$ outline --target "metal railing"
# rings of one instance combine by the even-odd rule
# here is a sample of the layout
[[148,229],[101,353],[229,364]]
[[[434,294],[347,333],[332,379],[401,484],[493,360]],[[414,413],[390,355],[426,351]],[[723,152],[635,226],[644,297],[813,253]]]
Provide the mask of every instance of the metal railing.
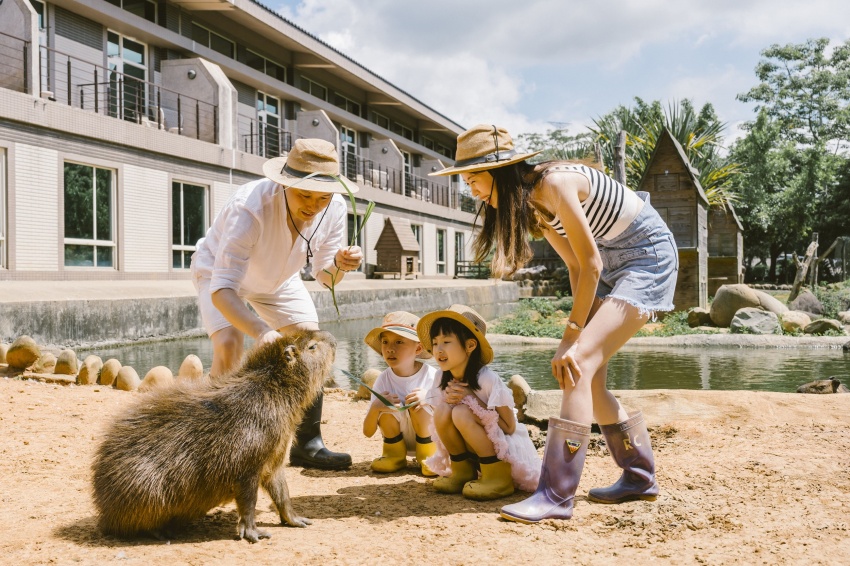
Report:
[[279,127],[267,124],[262,121],[247,116],[241,115],[237,118],[239,149],[247,153],[267,158],[278,157],[291,150],[292,144],[292,134]]
[[51,100],[81,109],[148,126],[213,143],[218,142],[218,107],[214,105],[115,70],[84,61],[54,49],[41,46],[39,59],[42,90]]
[[27,93],[29,80],[28,71],[31,54],[30,42],[0,32],[0,88]]

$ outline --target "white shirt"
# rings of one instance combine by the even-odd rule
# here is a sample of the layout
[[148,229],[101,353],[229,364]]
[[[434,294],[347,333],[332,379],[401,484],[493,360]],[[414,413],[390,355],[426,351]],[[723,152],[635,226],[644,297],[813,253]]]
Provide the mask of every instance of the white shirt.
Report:
[[[405,377],[396,375],[390,367],[384,370],[376,379],[372,389],[383,395],[384,391],[397,395],[402,403],[407,395],[415,389],[420,388],[426,393],[434,388],[435,378],[438,370],[429,364],[423,363],[419,371],[411,376]],[[376,397],[372,395],[372,401]]]
[[[499,376],[486,365],[479,371],[478,378],[479,389],[471,392],[483,402],[489,410],[501,406],[514,407],[513,393]],[[441,377],[435,380],[433,391],[428,394],[428,401],[435,407],[441,404],[445,404],[445,400],[444,391],[439,389]]]
[[[296,234],[294,242],[287,221],[287,213],[283,187],[271,180],[264,178],[241,186],[219,213],[204,238],[199,240],[192,262],[192,270],[195,277],[210,278],[210,293],[225,288],[233,289],[241,295],[272,294],[298,274],[306,262],[307,243]],[[313,253],[312,268],[314,276],[332,264],[333,258],[339,249],[345,247],[345,225],[347,209],[341,194],[334,194],[323,218],[321,213],[300,231],[309,241]]]

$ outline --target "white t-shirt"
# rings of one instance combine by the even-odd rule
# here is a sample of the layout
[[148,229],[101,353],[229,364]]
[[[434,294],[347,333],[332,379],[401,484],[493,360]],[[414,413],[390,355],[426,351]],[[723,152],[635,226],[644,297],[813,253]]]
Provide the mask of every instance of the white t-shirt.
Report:
[[[420,370],[413,375],[408,377],[401,377],[396,375],[390,367],[384,370],[376,379],[372,389],[383,395],[385,391],[398,396],[402,404],[406,396],[415,389],[419,388],[427,393],[433,389],[437,372],[437,369],[423,362]],[[372,401],[376,397],[372,395]]]
[[[471,392],[485,403],[488,409],[493,409],[500,406],[506,406],[514,409],[514,404],[513,393],[496,373],[491,370],[488,366],[484,366],[479,372],[478,377],[478,381],[480,389]],[[434,388],[428,395],[428,399],[431,405],[435,407],[440,404],[445,404],[444,392],[438,388],[441,380],[439,376],[434,382]]]
[[[210,293],[227,287],[242,295],[273,294],[291,278],[297,276],[306,262],[307,243],[296,234],[294,241],[287,223],[287,213],[283,187],[274,181],[264,178],[241,186],[219,213],[204,238],[198,241],[192,264],[194,277],[210,279]],[[313,253],[312,266],[314,276],[332,264],[333,258],[339,249],[345,247],[347,205],[340,194],[334,194],[323,218],[321,213],[300,231],[309,241]]]

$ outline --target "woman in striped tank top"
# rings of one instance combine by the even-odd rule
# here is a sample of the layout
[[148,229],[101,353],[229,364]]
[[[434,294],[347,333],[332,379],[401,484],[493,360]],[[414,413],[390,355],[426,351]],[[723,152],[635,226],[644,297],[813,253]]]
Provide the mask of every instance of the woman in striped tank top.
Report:
[[552,361],[552,372],[564,392],[559,418],[551,417],[538,490],[528,499],[501,508],[504,519],[533,524],[544,519],[569,519],[573,512],[573,501],[584,463],[593,417],[599,424],[607,445],[622,474],[611,487],[589,489],[588,500],[610,504],[637,499],[655,500],[658,493],[652,449],[642,413],[626,411],[607,389],[607,362],[655,313],[672,310],[678,267],[678,254],[672,234],[649,202],[648,193],[636,193],[592,167],[564,162],[527,163],[536,153],[518,153],[507,130],[482,123],[459,135],[456,164],[433,175],[461,174],[475,197],[482,201],[483,226],[473,243],[477,262],[492,253],[491,270],[496,277],[512,273],[533,258],[527,236],[545,237],[568,267],[574,303],[563,337]]

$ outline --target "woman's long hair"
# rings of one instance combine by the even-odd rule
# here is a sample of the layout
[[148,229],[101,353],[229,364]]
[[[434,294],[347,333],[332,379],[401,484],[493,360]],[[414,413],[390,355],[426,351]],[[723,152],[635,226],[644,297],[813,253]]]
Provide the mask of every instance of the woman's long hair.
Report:
[[[473,392],[479,389],[478,375],[481,369],[484,365],[481,361],[481,351],[480,344],[471,331],[461,323],[453,319],[445,317],[435,319],[430,328],[430,337],[432,341],[438,335],[450,336],[455,336],[461,343],[465,347],[467,339],[475,339],[477,344],[474,350],[470,353],[464,373],[464,380]],[[453,378],[451,372],[442,372],[441,381],[439,387],[443,391]]]
[[493,178],[497,199],[497,208],[490,206],[487,202],[483,202],[479,212],[483,211],[483,227],[476,235],[473,244],[473,249],[476,262],[483,262],[493,250],[490,270],[493,276],[499,278],[505,275],[509,275],[525,265],[534,256],[528,241],[528,234],[538,237],[542,237],[539,217],[530,202],[531,191],[541,175],[539,169],[535,171],[536,166],[524,161],[518,163],[487,170]]

